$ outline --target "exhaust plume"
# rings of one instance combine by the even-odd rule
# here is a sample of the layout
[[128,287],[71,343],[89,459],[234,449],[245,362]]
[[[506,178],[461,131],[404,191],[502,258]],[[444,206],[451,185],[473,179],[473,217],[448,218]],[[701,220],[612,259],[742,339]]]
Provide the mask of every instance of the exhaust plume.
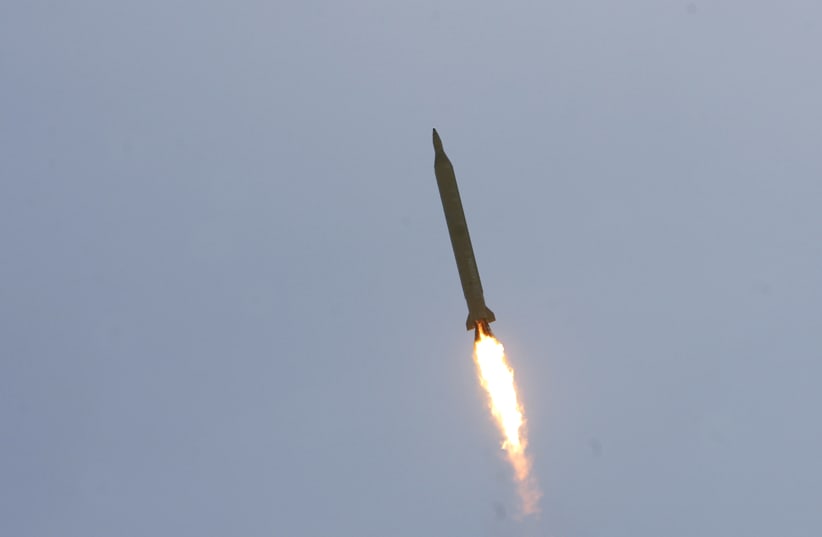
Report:
[[487,393],[489,400],[489,407],[503,437],[501,446],[513,468],[518,491],[522,504],[523,515],[538,513],[538,502],[541,495],[535,479],[531,474],[531,460],[526,451],[527,443],[524,412],[517,395],[513,369],[509,365],[505,356],[503,345],[493,336],[487,327],[478,322],[474,350],[474,357],[481,385]]

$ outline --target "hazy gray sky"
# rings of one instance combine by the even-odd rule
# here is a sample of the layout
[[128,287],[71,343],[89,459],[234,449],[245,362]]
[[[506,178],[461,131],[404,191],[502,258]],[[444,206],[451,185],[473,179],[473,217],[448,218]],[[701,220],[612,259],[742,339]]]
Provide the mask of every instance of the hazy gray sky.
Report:
[[[383,2],[3,0],[0,17],[0,534],[17,537],[162,536],[536,536],[559,537],[817,536],[822,534],[822,355],[822,3],[806,1]],[[517,497],[474,371],[465,308],[433,174],[432,127],[437,127],[455,167],[496,333],[509,350],[527,411],[535,470],[544,493],[541,517],[516,522]]]

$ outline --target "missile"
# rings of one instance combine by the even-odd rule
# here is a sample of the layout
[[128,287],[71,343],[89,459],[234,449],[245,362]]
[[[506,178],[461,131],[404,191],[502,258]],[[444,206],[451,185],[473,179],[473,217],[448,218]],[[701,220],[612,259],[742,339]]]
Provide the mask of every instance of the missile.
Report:
[[467,330],[475,330],[475,338],[479,338],[480,331],[491,336],[489,323],[495,321],[495,314],[486,306],[479,274],[457,184],[453,167],[443,148],[442,142],[435,128],[432,135],[435,154],[434,169],[450,238],[465,299],[468,307]]

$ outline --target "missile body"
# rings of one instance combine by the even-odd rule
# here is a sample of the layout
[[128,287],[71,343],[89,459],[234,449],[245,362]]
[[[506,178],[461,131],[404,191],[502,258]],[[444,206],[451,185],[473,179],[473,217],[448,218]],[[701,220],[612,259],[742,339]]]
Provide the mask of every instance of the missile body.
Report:
[[495,321],[495,314],[486,306],[481,283],[453,167],[443,149],[442,142],[435,128],[432,133],[435,153],[434,168],[450,238],[463,290],[469,313],[466,323],[467,330],[475,330],[475,336],[479,337],[480,330],[490,336],[491,332],[488,323]]

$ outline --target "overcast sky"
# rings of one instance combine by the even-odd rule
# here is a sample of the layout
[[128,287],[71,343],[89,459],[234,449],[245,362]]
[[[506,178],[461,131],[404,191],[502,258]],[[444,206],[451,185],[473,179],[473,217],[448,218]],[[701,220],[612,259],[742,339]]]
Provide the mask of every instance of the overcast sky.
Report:
[[[822,4],[814,1],[683,0],[455,2],[189,0],[93,1],[3,0],[0,4],[0,534],[11,537],[276,536],[816,537],[822,533],[822,32]],[[526,408],[535,471],[544,494],[540,516],[517,521],[518,499],[471,360],[472,337],[433,174],[432,127],[437,127],[457,173],[487,300],[499,320],[492,326],[508,350]]]

